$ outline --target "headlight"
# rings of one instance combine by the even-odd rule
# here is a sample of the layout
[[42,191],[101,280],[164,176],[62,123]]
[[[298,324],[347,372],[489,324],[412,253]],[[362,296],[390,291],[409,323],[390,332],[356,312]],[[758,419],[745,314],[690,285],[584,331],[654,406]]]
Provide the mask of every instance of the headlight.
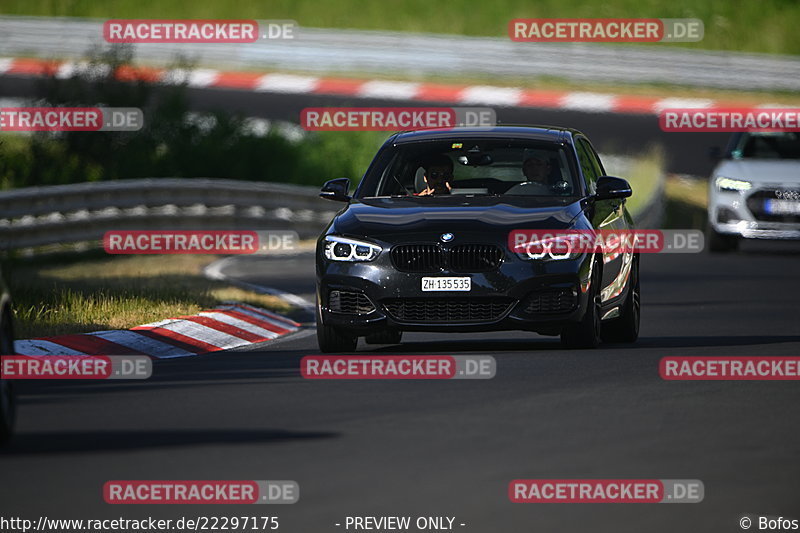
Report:
[[720,176],[716,178],[715,183],[719,191],[746,191],[752,188],[752,184],[748,181],[740,180]]
[[580,236],[564,236],[562,237],[554,237],[533,241],[520,246],[517,252],[520,258],[526,260],[564,260],[575,259],[581,255]]
[[383,249],[375,244],[363,241],[330,235],[325,237],[325,256],[328,260],[337,261],[348,261],[352,262],[359,261],[373,261],[380,253]]

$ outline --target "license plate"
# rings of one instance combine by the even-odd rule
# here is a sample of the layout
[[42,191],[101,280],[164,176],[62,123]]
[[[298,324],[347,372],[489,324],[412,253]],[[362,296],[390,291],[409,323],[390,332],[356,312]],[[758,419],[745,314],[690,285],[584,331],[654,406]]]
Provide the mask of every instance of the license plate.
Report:
[[442,291],[471,291],[471,277],[423,277],[421,288],[423,292]]
[[783,200],[767,199],[765,203],[765,211],[769,214],[800,214],[800,202],[788,200]]

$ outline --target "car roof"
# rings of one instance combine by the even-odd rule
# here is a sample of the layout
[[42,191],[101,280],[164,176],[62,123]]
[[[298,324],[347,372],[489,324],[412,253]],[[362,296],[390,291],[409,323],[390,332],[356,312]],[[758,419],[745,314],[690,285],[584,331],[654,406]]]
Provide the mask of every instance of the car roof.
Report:
[[569,141],[572,135],[581,134],[576,130],[568,128],[548,126],[494,126],[496,127],[431,129],[400,132],[388,140],[387,143],[400,144],[451,139],[471,138],[488,139],[514,139],[547,141],[560,143]]

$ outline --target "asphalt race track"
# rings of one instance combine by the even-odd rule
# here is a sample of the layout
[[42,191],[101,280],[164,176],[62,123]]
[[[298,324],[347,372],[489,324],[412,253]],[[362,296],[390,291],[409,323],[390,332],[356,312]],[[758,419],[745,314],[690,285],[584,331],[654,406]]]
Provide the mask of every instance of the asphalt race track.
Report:
[[[715,162],[708,157],[709,146],[724,147],[729,137],[728,133],[665,133],[660,130],[656,115],[619,114],[512,107],[495,107],[498,123],[567,126],[580,130],[587,135],[601,152],[627,154],[637,154],[657,145],[663,148],[667,157],[665,162],[669,172],[706,176],[712,171]],[[248,116],[297,122],[304,107],[339,106],[393,107],[426,105],[418,101],[390,100],[303,94],[285,94],[206,88],[188,88],[187,92],[192,110],[210,112],[219,110]],[[0,97],[31,97],[40,93],[42,86],[41,80],[8,75],[0,78]],[[432,102],[427,105],[438,105]]]
[[[735,255],[645,255],[642,259],[643,317],[641,337],[637,345],[605,345],[596,351],[564,351],[554,339],[519,332],[459,335],[410,334],[402,346],[376,347],[380,354],[485,354],[495,356],[499,367],[494,380],[438,381],[304,381],[297,370],[301,356],[318,353],[312,328],[257,350],[156,362],[154,377],[146,382],[21,382],[18,434],[12,447],[0,457],[0,506],[24,517],[78,518],[279,515],[282,530],[311,532],[340,531],[345,515],[455,515],[457,530],[487,532],[552,531],[737,531],[742,513],[787,516],[799,513],[800,468],[798,464],[800,393],[796,382],[669,382],[658,378],[658,362],[662,356],[797,356],[800,350],[798,261],[800,246],[750,243]],[[110,479],[291,479],[300,483],[300,502],[287,506],[113,506],[102,503],[102,485]],[[701,504],[667,505],[640,504],[626,505],[511,504],[506,494],[509,481],[517,478],[621,478],[702,479],[706,498]],[[233,264],[225,273],[307,296],[313,291],[313,261],[307,255],[293,259],[244,259]]]

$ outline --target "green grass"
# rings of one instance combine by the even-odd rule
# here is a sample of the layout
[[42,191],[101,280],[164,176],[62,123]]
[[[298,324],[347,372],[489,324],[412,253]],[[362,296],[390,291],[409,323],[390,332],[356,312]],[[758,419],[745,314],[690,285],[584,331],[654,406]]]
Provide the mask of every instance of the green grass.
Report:
[[[214,177],[243,180],[267,181],[319,186],[333,178],[346,177],[356,184],[369,165],[376,151],[392,132],[353,131],[341,132],[311,132],[304,139],[288,140],[277,136],[259,137],[237,131],[233,133],[222,130],[216,133],[175,140],[171,150],[164,148],[158,157],[154,157],[145,131],[138,134],[143,142],[132,142],[132,134],[124,138],[129,144],[122,144],[109,154],[105,144],[94,138],[96,150],[76,152],[75,146],[85,146],[87,138],[83,136],[81,142],[70,143],[66,137],[35,136],[16,133],[0,133],[0,191],[24,187],[117,179],[133,179],[145,176],[158,177]],[[120,160],[138,160],[139,168],[120,164]],[[215,142],[224,137],[226,142]]]
[[201,275],[201,267],[217,258],[203,255],[165,255],[97,257],[93,254],[75,255],[54,259],[17,260],[11,263],[7,275],[14,295],[17,338],[27,338],[115,329],[124,329],[168,318],[194,314],[227,301],[239,301],[283,313],[291,311],[290,306],[275,296],[258,294],[231,287],[221,282],[208,280]]
[[[800,3],[793,0],[620,0],[601,2],[590,0],[494,0],[490,2],[479,0],[466,0],[459,2],[433,2],[429,0],[403,0],[392,2],[377,2],[373,0],[276,0],[202,1],[173,0],[3,0],[0,12],[7,14],[109,18],[218,18],[293,19],[302,26],[317,27],[371,29],[495,36],[507,36],[507,22],[513,18],[630,18],[638,17],[671,18],[700,18],[705,23],[705,39],[698,43],[662,44],[668,46],[792,54],[800,54]],[[469,49],[462,53],[469,56]]]
[[683,202],[704,209],[708,206],[708,184],[706,180],[694,180],[684,179],[674,176],[670,176],[665,185],[665,193],[668,198]]
[[627,208],[635,217],[648,202],[656,191],[659,179],[664,171],[664,158],[663,151],[659,148],[653,148],[644,153],[631,157],[630,164],[619,168],[615,168],[613,159],[604,160],[604,165],[608,174],[628,179],[634,194],[627,200]]
[[654,151],[644,157],[637,158],[634,162],[630,177],[630,182],[634,193],[630,199],[628,208],[632,212],[638,214],[647,204],[655,193],[657,188],[658,182],[663,172],[664,161],[662,152]]
[[705,229],[707,220],[708,186],[707,180],[691,180],[670,176],[665,183],[665,194],[666,204],[664,227],[672,229]]

